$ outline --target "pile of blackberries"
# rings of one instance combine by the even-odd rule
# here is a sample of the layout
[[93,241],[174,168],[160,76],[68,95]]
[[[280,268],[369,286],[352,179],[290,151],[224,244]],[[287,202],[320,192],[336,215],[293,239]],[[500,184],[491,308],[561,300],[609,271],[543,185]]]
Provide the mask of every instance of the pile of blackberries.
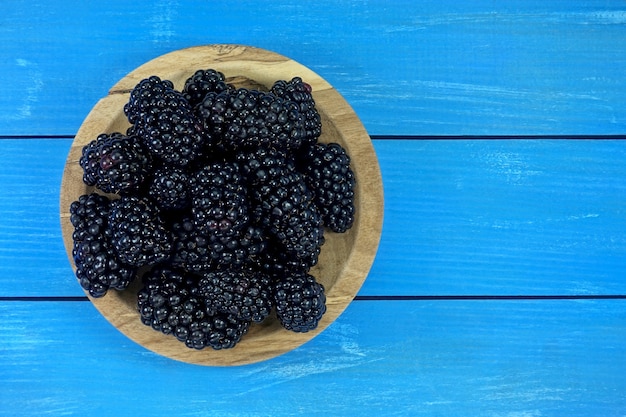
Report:
[[277,81],[268,92],[229,85],[221,72],[210,69],[196,71],[178,92],[170,81],[152,76],[136,84],[123,110],[131,126],[124,132],[104,132],[84,147],[80,161],[84,183],[95,188],[70,205],[74,244],[73,253],[79,283],[93,297],[103,297],[109,289],[124,290],[141,274],[142,285],[137,294],[137,309],[144,324],[175,337],[190,348],[233,348],[254,322],[261,322],[274,313],[284,328],[301,333],[315,329],[326,310],[324,288],[309,271],[317,263],[325,232],[344,233],[354,222],[354,176],[346,150],[337,143],[325,144],[318,141],[323,127],[309,85],[298,78]]

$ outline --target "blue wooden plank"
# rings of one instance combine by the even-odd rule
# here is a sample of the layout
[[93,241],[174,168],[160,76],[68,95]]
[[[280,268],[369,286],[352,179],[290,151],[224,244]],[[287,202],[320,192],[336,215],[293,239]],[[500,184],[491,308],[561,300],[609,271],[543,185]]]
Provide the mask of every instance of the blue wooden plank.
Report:
[[266,362],[238,367],[216,368],[182,364],[152,354],[128,340],[101,319],[89,303],[0,302],[0,341],[0,411],[10,416],[57,415],[129,416],[146,415],[214,416],[233,415],[418,415],[491,416],[514,415],[622,416],[626,410],[626,347],[624,345],[626,318],[623,301],[527,301],[441,302],[354,302],[338,320],[315,339],[292,352]]
[[376,260],[360,294],[550,294],[621,294],[625,292],[623,276],[626,266],[626,219],[623,214],[626,204],[626,141],[561,141],[557,140],[445,141],[375,141],[385,188],[385,216],[382,238]]
[[[626,268],[626,219],[623,214],[626,203],[626,142],[615,140],[591,141],[545,141],[541,140],[457,141],[436,140],[418,141],[378,140],[373,142],[380,162],[385,190],[385,217],[382,238],[376,260],[359,295],[564,295],[626,294],[623,273]],[[31,140],[0,140],[0,180],[9,198],[0,199],[0,296],[73,296],[82,294],[70,269],[61,240],[58,218],[58,197],[63,166],[71,140]]]
[[626,83],[621,70],[626,62],[626,49],[620,40],[626,36],[626,10],[621,2],[591,1],[551,2],[525,1],[494,2],[487,0],[464,2],[449,0],[370,2],[323,0],[307,6],[283,0],[273,2],[271,7],[252,1],[191,4],[168,1],[124,1],[65,3],[8,0],[0,6],[4,20],[0,34],[0,74],[5,92],[0,98],[0,134],[73,134],[94,103],[120,78],[145,61],[172,50],[206,43],[238,43],[263,47],[286,55],[312,68],[337,88],[356,109],[371,134],[597,134],[624,133],[626,126]]
[[2,187],[3,196],[0,200],[0,283],[0,295],[33,294],[52,294],[63,295],[76,293],[74,286],[76,280],[72,275],[61,238],[59,215],[59,198],[61,179],[66,157],[71,144],[70,140],[33,140],[3,139],[0,143],[0,183]]

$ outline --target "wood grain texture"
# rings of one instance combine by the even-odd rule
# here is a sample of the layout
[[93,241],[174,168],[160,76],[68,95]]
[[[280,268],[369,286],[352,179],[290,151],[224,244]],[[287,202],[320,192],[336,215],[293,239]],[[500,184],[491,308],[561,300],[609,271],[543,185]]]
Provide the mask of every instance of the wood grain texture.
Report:
[[[284,54],[306,65],[325,79],[347,99],[371,134],[596,134],[623,133],[626,129],[626,84],[621,69],[626,63],[626,49],[619,40],[626,36],[626,10],[621,2],[592,1],[548,2],[516,0],[503,3],[484,0],[465,2],[446,0],[371,2],[325,0],[302,6],[286,0],[272,2],[272,7],[253,1],[230,2],[218,1],[194,4],[164,0],[154,2],[110,0],[106,5],[93,1],[63,4],[10,0],[2,2],[3,29],[0,33],[0,60],[6,92],[0,99],[0,134],[74,134],[87,113],[115,82],[144,62],[168,52],[195,45],[226,42],[257,46]],[[68,97],[69,85],[76,91]]]
[[626,408],[626,361],[624,300],[614,301],[543,301],[355,302],[325,332],[296,350],[264,362],[238,367],[200,367],[169,360],[130,342],[103,319],[90,303],[0,302],[3,324],[0,328],[0,409],[12,416],[56,415],[127,416],[148,415],[215,416],[232,415],[265,416],[317,415],[460,416],[622,416]]
[[357,293],[365,279],[375,257],[382,228],[383,206],[382,181],[376,155],[367,132],[349,105],[330,85],[310,70],[296,62],[273,52],[251,47],[235,45],[207,45],[176,51],[151,60],[130,73],[112,87],[108,95],[100,100],[82,124],[73,142],[68,155],[60,191],[61,226],[68,257],[72,263],[73,228],[69,220],[69,205],[82,195],[93,192],[95,188],[86,186],[82,179],[83,171],[78,162],[84,146],[102,133],[123,132],[130,126],[123,111],[131,90],[142,80],[154,75],[171,81],[181,91],[186,79],[199,69],[214,69],[220,71],[236,86],[237,79],[254,81],[269,90],[276,80],[288,80],[298,75],[311,85],[313,97],[322,120],[322,134],[319,142],[336,142],[341,144],[350,156],[356,182],[354,202],[355,208],[355,220],[351,229],[341,234],[327,232],[318,263],[309,272],[325,287],[326,311],[316,329],[301,334],[284,330],[274,316],[259,324],[252,324],[248,333],[233,349],[218,350],[206,349],[200,351],[188,348],[170,335],[164,335],[141,322],[137,308],[138,280],[124,292],[110,291],[105,297],[92,299],[93,303],[112,324],[128,337],[154,351],[171,358],[201,365],[239,365],[264,360],[291,350],[315,337],[339,316]]

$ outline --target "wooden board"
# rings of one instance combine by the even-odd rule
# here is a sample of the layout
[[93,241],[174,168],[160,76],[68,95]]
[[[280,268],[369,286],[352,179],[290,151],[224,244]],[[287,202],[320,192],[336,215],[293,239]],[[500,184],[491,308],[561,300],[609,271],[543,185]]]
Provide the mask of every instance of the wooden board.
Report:
[[93,191],[93,187],[87,187],[82,180],[83,171],[78,162],[84,146],[102,133],[123,132],[130,126],[122,110],[131,90],[142,80],[152,75],[172,81],[177,89],[182,89],[185,80],[199,69],[214,69],[223,72],[229,81],[238,86],[251,81],[269,89],[276,80],[289,80],[298,75],[313,87],[312,93],[322,120],[321,142],[339,142],[351,156],[351,164],[357,183],[355,191],[355,223],[347,233],[338,234],[327,232],[318,264],[310,271],[326,289],[327,311],[316,329],[301,334],[284,330],[274,316],[259,324],[253,324],[248,332],[235,348],[217,351],[208,348],[201,351],[190,349],[170,335],[164,335],[141,323],[136,307],[136,293],[139,289],[139,279],[124,292],[110,291],[105,297],[92,299],[93,303],[114,326],[135,341],[159,353],[174,359],[202,365],[237,365],[259,361],[287,352],[316,336],[338,317],[355,296],[365,279],[376,254],[382,225],[383,207],[382,181],[375,152],[368,136],[360,121],[349,105],[327,82],[301,64],[275,53],[256,48],[234,45],[208,45],[171,52],[148,62],[130,73],[112,87],[108,95],[99,101],[82,124],[70,149],[62,181],[60,199],[62,231],[68,256],[71,261],[73,227],[69,221],[69,205],[81,195]]

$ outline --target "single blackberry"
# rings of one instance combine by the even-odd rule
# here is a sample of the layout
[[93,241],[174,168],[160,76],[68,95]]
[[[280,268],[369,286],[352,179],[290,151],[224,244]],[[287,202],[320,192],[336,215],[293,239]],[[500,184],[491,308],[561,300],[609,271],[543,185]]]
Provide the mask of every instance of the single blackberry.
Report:
[[272,93],[281,98],[294,102],[298,105],[299,110],[304,119],[305,139],[303,142],[307,145],[312,145],[316,143],[321,133],[322,124],[320,115],[316,108],[315,102],[312,95],[312,89],[310,85],[306,83],[299,77],[294,77],[291,81],[280,80],[275,82],[270,91]]
[[272,303],[271,278],[265,273],[249,268],[229,268],[211,271],[204,273],[198,284],[200,294],[206,298],[207,310],[212,313],[226,313],[234,315],[239,320],[261,322],[269,315],[272,309]]
[[151,327],[156,330],[168,335],[172,335],[188,347],[195,349],[202,349],[209,346],[215,349],[233,348],[248,330],[250,322],[239,320],[229,314],[208,314],[205,298],[198,293],[196,276],[167,267],[155,267],[143,276],[143,287],[137,293],[137,308],[140,314],[142,323]]
[[307,332],[316,328],[326,310],[326,298],[323,285],[317,282],[315,278],[310,274],[301,272],[286,276],[280,281],[275,284],[274,291],[274,303],[276,310],[277,317],[284,328],[296,332]]
[[154,171],[151,181],[148,184],[148,195],[161,211],[174,210],[180,210],[189,207],[191,203],[191,199],[189,191],[189,175],[185,169],[179,167],[164,165]]
[[213,69],[201,69],[196,71],[193,75],[186,80],[182,92],[184,96],[191,105],[191,106],[195,106],[201,102],[208,92],[220,93],[233,88],[226,83],[225,80],[224,74]]
[[82,288],[86,290],[92,297],[103,297],[109,289],[124,290],[135,277],[136,269],[126,264],[120,260],[110,244],[106,231],[110,205],[109,199],[96,193],[81,195],[78,200],[73,202],[70,206],[70,221],[74,227],[73,238],[73,257],[76,268],[76,276]]
[[134,125],[153,111],[153,102],[154,98],[174,89],[173,83],[169,80],[162,80],[157,76],[151,76],[142,80],[131,90],[129,100],[124,106],[123,110],[129,122]]
[[194,222],[189,218],[183,218],[172,226],[173,233],[173,250],[171,258],[172,264],[191,272],[205,272],[219,268],[242,267],[246,265],[256,263],[267,248],[267,239],[259,228],[251,225],[235,234],[226,236],[209,235],[197,229]]
[[154,158],[173,165],[182,166],[187,165],[203,154],[206,143],[211,138],[203,135],[201,122],[194,114],[193,109],[181,92],[169,87],[170,83],[153,80],[154,76],[140,82],[131,93],[130,99],[125,109],[128,119],[134,124],[127,133],[132,133],[141,137],[145,146]]
[[252,149],[260,147],[269,147],[288,151],[292,151],[300,148],[304,138],[304,120],[299,112],[297,104],[263,91],[240,88],[234,91],[227,91],[219,94],[209,93],[197,107],[196,112],[204,122],[205,130],[220,138],[220,148],[229,151],[237,151],[241,149]]
[[236,163],[220,162],[214,162],[208,164],[193,174],[190,179],[190,190],[193,218],[198,229],[208,234],[222,236],[235,234],[247,226],[249,221],[246,191],[242,177],[239,172],[239,167]]
[[316,264],[324,239],[322,221],[319,211],[313,202],[313,194],[307,186],[304,180],[304,176],[288,165],[276,170],[272,175],[268,175],[254,187],[250,190],[253,222],[260,225],[270,235],[272,240],[296,263],[306,263],[309,267]]
[[172,249],[172,240],[170,232],[166,229],[163,221],[160,217],[158,209],[151,201],[134,196],[123,196],[119,199],[112,201],[108,221],[108,226],[112,244],[121,260],[131,265],[138,267],[158,263],[167,259]]
[[107,193],[129,193],[136,192],[143,183],[150,169],[150,159],[147,152],[142,146],[138,137],[134,136],[128,136],[118,132],[108,134],[101,134],[94,140],[83,147],[79,163],[83,170],[83,180],[87,185],[94,186]]
[[303,161],[305,177],[308,185],[315,193],[315,204],[319,209],[325,226],[335,232],[342,233],[350,229],[354,221],[355,209],[354,203],[355,177],[350,165],[350,158],[344,148],[336,143],[325,144],[319,143],[308,149],[304,156]]
[[293,159],[289,158],[286,153],[272,148],[267,149],[263,148],[259,148],[254,150],[238,152],[236,156],[236,160],[240,167],[240,172],[249,188],[254,188],[280,176],[285,169],[290,170],[295,169],[295,165]]

